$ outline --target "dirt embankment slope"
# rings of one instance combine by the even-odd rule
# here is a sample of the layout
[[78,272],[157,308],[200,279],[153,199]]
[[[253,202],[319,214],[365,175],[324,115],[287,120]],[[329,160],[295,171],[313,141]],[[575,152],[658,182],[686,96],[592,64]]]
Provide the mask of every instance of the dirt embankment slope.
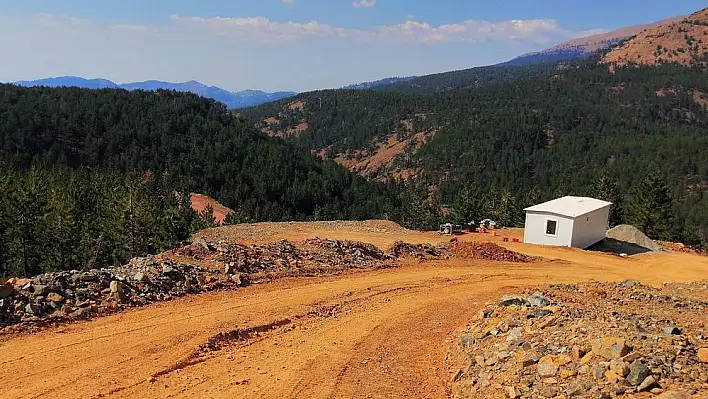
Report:
[[[318,278],[294,278],[238,290],[192,296],[90,321],[7,339],[1,343],[3,398],[28,397],[118,397],[162,398],[173,397],[248,398],[336,398],[373,397],[446,398],[450,393],[450,372],[446,357],[460,330],[486,303],[530,285],[633,278],[654,286],[669,281],[690,281],[708,278],[708,257],[679,253],[646,254],[627,259],[576,250],[538,247],[517,243],[502,243],[500,238],[484,234],[484,238],[530,256],[541,257],[546,260],[525,264],[457,259],[424,261],[409,258],[400,268]],[[435,242],[443,241],[439,235],[381,228],[354,223],[349,224],[295,224],[271,225],[275,231],[259,239],[266,241],[303,236],[365,241],[387,249],[394,241]],[[247,226],[202,233],[250,241],[244,231],[259,232],[263,226]],[[460,240],[480,241],[480,235],[469,235]]]

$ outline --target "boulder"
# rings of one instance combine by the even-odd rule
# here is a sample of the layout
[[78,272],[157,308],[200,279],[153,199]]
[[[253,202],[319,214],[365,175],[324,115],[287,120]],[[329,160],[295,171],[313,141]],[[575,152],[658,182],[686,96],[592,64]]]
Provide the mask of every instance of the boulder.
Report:
[[124,291],[124,283],[120,281],[114,280],[110,282],[110,297],[115,300],[119,303],[123,303],[127,302],[127,298]]
[[697,353],[697,357],[699,362],[704,363],[708,363],[708,348],[700,348]]
[[652,376],[651,375],[647,377],[642,382],[637,388],[637,391],[640,392],[645,391],[652,388],[653,387],[657,384],[657,380]]
[[545,297],[543,293],[537,292],[531,295],[509,295],[503,296],[500,302],[500,306],[515,306],[542,307],[550,305],[550,301]]
[[570,384],[568,388],[566,389],[566,393],[568,397],[574,397],[583,395],[585,392],[585,388],[582,383],[578,381],[574,381],[574,382]]
[[38,305],[34,303],[29,303],[25,306],[24,311],[27,313],[35,316],[40,314],[40,309]]
[[52,292],[47,295],[47,299],[51,302],[57,304],[59,304],[63,302],[64,301],[64,297],[58,293]]
[[627,382],[634,386],[638,386],[651,374],[650,370],[646,365],[641,362],[637,360],[632,363],[629,369],[629,373],[627,377]]
[[150,281],[150,280],[147,274],[143,272],[137,272],[134,276],[134,280],[141,283],[146,283]]
[[632,349],[626,345],[626,341],[622,338],[610,337],[606,337],[592,340],[591,344],[593,353],[599,356],[601,356],[608,360],[614,359],[618,359],[630,353]]
[[556,363],[552,356],[543,356],[539,361],[537,365],[537,369],[538,375],[542,378],[547,378],[554,377],[558,372],[559,367]]
[[619,360],[614,359],[609,362],[611,363],[610,364],[609,369],[622,377],[626,377],[628,375],[629,371],[629,366],[626,362]]

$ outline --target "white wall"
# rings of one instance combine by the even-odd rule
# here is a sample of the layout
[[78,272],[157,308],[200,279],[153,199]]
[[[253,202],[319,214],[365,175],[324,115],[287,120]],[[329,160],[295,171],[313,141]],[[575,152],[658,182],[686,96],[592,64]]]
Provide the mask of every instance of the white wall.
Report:
[[[524,242],[534,244],[558,246],[571,246],[573,234],[573,219],[563,216],[545,212],[539,212],[527,211],[524,235]],[[546,221],[550,219],[557,221],[556,236],[550,236],[546,234]]]
[[610,207],[609,206],[578,217],[575,219],[573,227],[572,246],[578,248],[584,249],[600,241],[605,238],[606,233],[608,226],[608,220]]

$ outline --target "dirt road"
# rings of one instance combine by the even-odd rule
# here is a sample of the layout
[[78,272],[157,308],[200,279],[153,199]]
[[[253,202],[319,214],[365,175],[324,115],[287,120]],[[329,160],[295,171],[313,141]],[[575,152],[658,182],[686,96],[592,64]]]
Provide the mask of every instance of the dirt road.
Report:
[[[708,278],[708,258],[679,253],[642,255],[628,259],[574,250],[535,247],[522,244],[508,244],[511,249],[549,259],[541,263],[520,265],[486,262],[439,261],[422,263],[413,260],[400,268],[331,277],[290,279],[230,292],[213,293],[189,297],[87,322],[50,330],[35,335],[12,338],[0,344],[0,376],[3,398],[137,397],[142,398],[190,397],[197,398],[444,398],[449,396],[448,350],[456,335],[484,304],[523,286],[560,282],[633,278],[654,286],[667,281],[690,281]],[[334,238],[349,238],[343,231],[319,235]],[[369,241],[380,246],[384,238],[373,234]],[[356,232],[357,238],[367,238],[364,233]]]

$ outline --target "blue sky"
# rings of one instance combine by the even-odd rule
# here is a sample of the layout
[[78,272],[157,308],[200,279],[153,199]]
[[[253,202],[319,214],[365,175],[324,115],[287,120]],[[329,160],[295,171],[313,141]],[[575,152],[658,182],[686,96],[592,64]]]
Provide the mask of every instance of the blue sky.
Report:
[[543,49],[563,41],[594,32],[654,21],[695,11],[706,6],[704,0],[598,0],[592,1],[566,0],[261,0],[0,0],[0,40],[4,62],[0,63],[0,82],[66,75],[107,78],[120,83],[153,79],[176,81],[196,80],[228,89],[303,90],[333,87],[391,76],[418,75],[501,62],[527,52]]

